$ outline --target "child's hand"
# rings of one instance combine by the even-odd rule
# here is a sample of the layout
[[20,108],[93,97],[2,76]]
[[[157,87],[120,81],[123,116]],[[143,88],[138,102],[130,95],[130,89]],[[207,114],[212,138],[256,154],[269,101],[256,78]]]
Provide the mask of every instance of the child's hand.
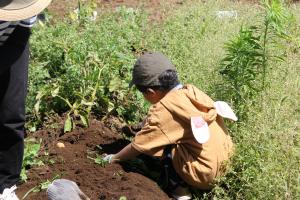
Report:
[[110,154],[106,155],[104,158],[103,156],[103,160],[109,163],[113,163],[114,161],[114,154]]

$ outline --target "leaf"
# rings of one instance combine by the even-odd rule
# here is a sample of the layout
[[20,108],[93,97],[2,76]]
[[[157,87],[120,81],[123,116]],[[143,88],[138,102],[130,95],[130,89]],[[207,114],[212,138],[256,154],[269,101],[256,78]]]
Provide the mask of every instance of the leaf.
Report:
[[29,128],[29,132],[36,132],[37,129],[36,126],[32,126]]
[[34,111],[37,115],[39,113],[40,103],[42,101],[38,100],[34,106]]
[[52,182],[48,180],[46,181],[41,183],[40,185],[40,189],[43,190],[47,189],[48,187],[51,183]]
[[45,94],[43,92],[39,91],[36,96],[36,100],[40,100]]
[[58,86],[55,90],[51,91],[51,93],[52,97],[56,97],[58,95],[59,91],[59,87]]
[[70,116],[71,115],[67,115],[67,118],[64,125],[64,130],[65,134],[66,132],[70,132],[72,129],[72,120]]
[[88,106],[93,106],[97,104],[94,102],[87,102],[83,100],[82,99],[81,104]]
[[118,199],[121,200],[127,200],[127,197],[126,196],[122,196]]
[[79,115],[81,120],[84,125],[84,126],[88,127],[88,123],[89,125],[88,120],[87,116],[81,115]]
[[109,84],[109,90],[110,92],[117,91],[120,87],[121,80],[118,78],[116,77],[112,79]]

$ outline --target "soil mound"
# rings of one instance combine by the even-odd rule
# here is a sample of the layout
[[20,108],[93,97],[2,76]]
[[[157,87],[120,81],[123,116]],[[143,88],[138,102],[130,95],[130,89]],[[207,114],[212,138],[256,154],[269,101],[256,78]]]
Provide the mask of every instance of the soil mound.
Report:
[[[28,170],[28,181],[18,186],[18,196],[21,198],[32,188],[47,180],[51,180],[55,177],[65,178],[76,182],[83,192],[87,194],[92,200],[97,200],[114,199],[119,200],[120,197],[125,196],[129,200],[133,199],[138,200],[143,200],[147,199],[160,200],[169,199],[167,195],[163,192],[155,182],[141,174],[126,170],[119,164],[109,164],[104,167],[94,162],[93,158],[102,153],[114,153],[118,151],[128,143],[118,134],[105,127],[104,124],[96,120],[92,120],[89,128],[86,129],[80,128],[69,133],[56,132],[44,130],[34,133],[33,136],[37,138],[42,138],[41,157],[47,155],[47,160],[53,160],[54,162],[49,162],[40,167]],[[32,192],[25,198],[32,200],[43,200],[47,199],[46,190],[39,192]],[[66,146],[63,148],[57,147],[57,142],[61,142]]]

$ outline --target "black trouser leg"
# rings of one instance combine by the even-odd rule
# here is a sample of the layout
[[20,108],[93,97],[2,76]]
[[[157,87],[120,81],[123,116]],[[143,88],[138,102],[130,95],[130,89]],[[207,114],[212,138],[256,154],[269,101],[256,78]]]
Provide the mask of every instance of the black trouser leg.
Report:
[[10,187],[18,182],[20,175],[22,165],[24,146],[24,135],[25,113],[25,101],[27,88],[28,66],[29,51],[28,46],[29,30],[18,26],[4,46],[0,46],[0,193],[2,193],[4,189]]
[[172,159],[172,155],[171,153],[172,149],[172,145],[168,145],[170,146],[166,146],[163,153],[163,158],[161,161],[161,169],[160,180],[159,180],[161,188],[166,191],[169,192],[173,190],[178,186],[185,186],[186,184],[179,175],[178,175],[173,166]]

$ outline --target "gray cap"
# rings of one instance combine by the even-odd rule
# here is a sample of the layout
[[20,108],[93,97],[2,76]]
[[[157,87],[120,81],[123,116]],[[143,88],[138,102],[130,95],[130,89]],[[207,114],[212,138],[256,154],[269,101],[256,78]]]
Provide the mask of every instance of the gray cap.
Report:
[[164,72],[168,70],[176,70],[174,66],[171,62],[166,56],[159,52],[147,52],[138,58],[134,66],[132,74],[132,80],[130,84],[131,87],[133,84],[143,86],[159,86],[160,84],[158,77]]
[[47,190],[48,200],[90,200],[79,188],[75,182],[65,179],[56,179],[49,185]]

